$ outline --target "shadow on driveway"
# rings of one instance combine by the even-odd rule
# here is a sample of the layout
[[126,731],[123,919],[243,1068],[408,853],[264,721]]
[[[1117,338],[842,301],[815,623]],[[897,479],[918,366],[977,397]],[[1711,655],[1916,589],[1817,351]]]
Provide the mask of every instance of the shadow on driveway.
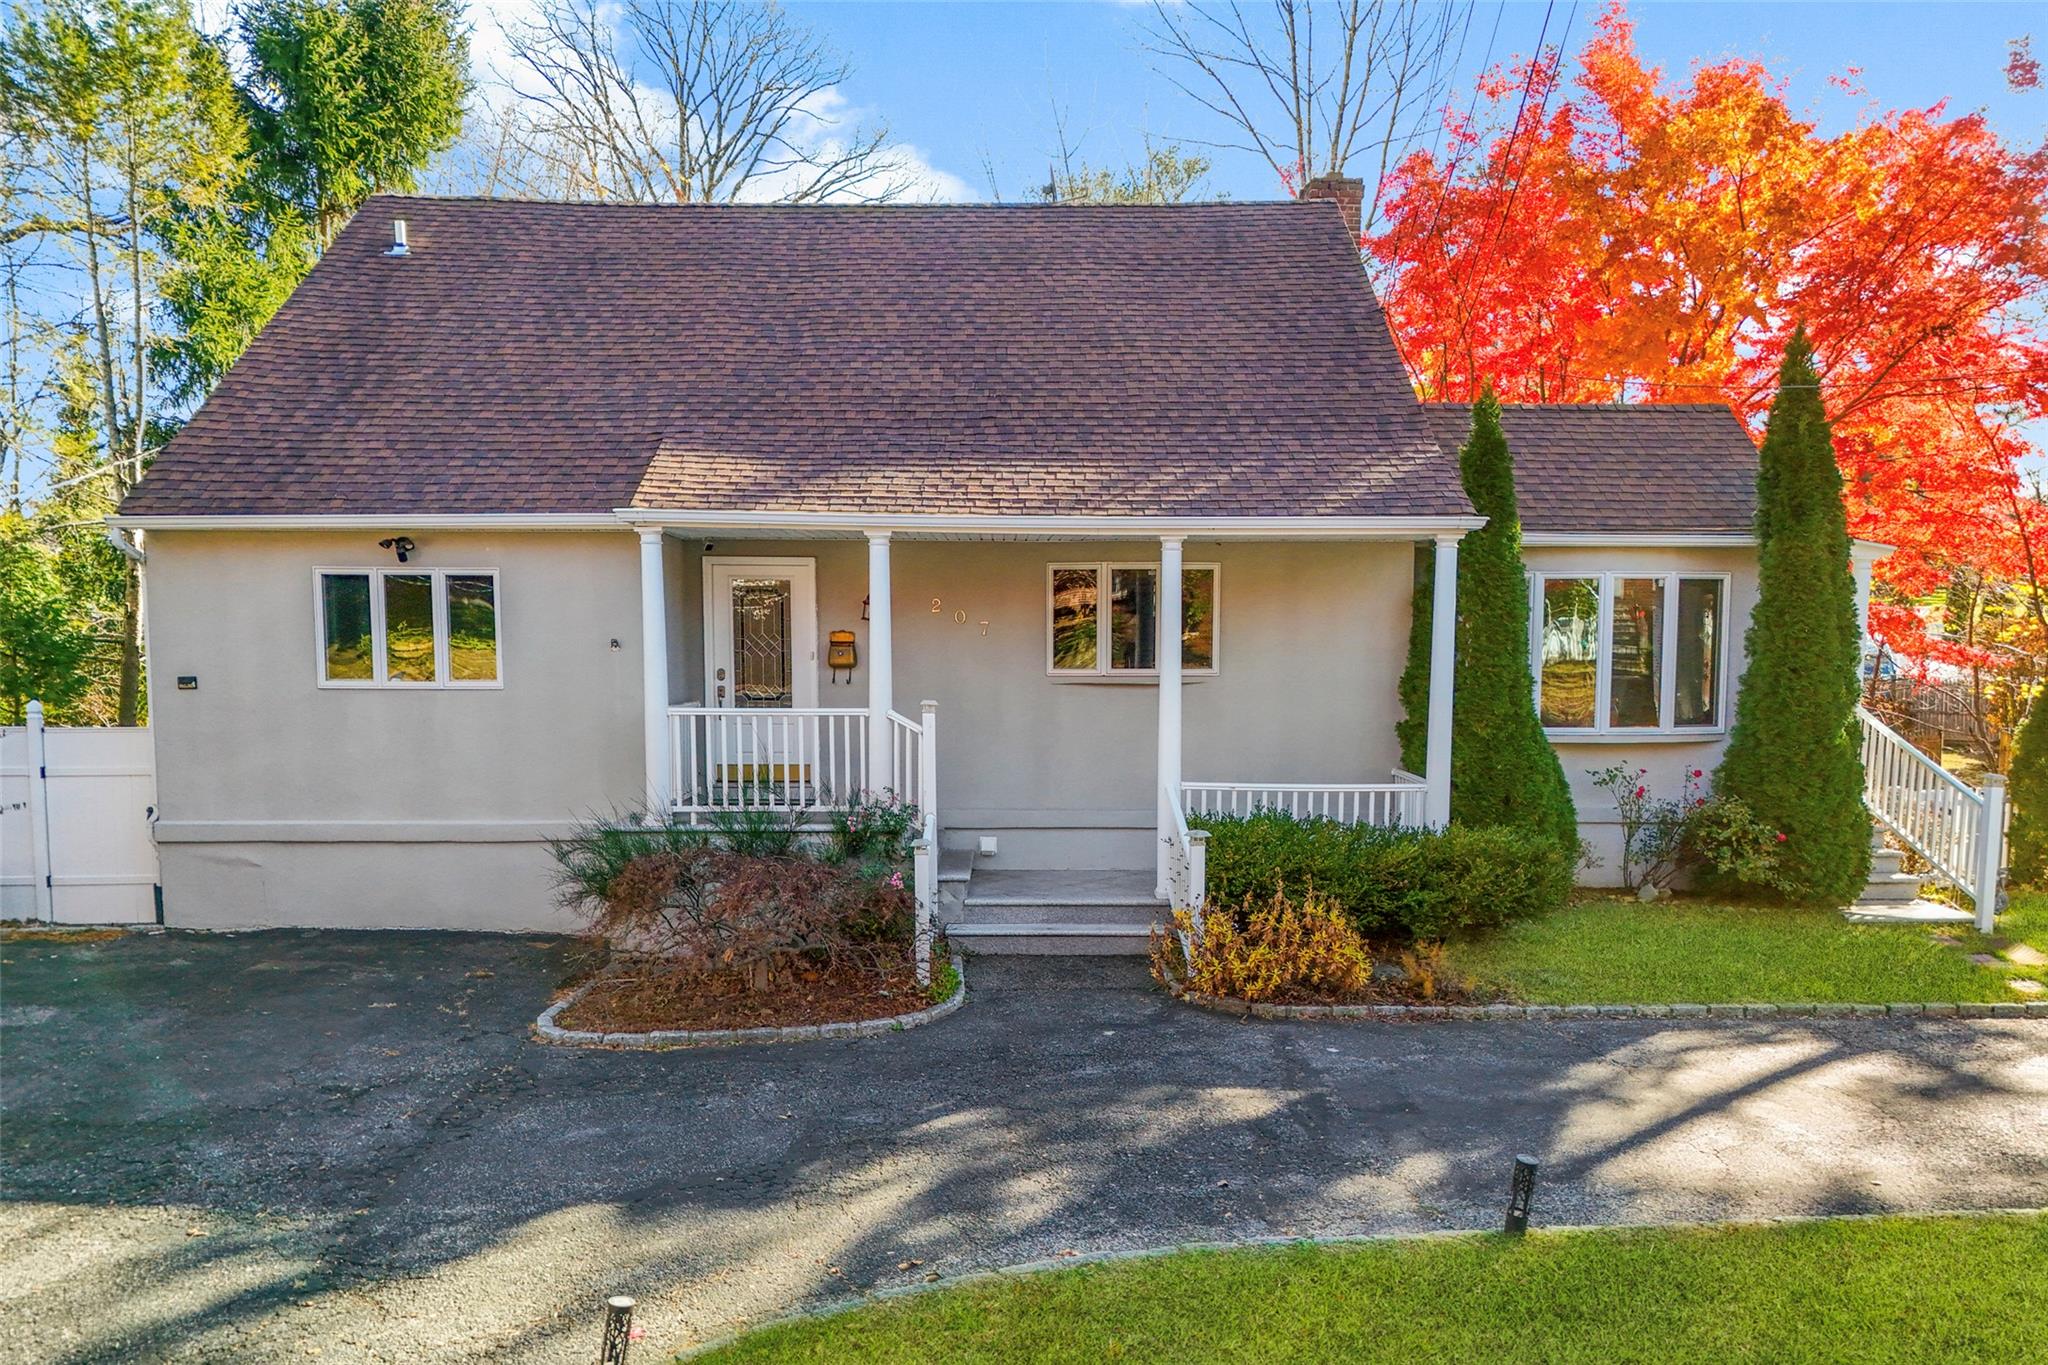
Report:
[[1495,1226],[1514,1152],[1545,1159],[1537,1221],[1550,1224],[2048,1204],[2048,1026],[2002,1021],[1247,1023],[1178,1006],[1153,991],[1134,960],[978,960],[966,1010],[931,1027],[872,1040],[650,1053],[563,1050],[530,1043],[527,1028],[567,969],[566,940],[482,935],[273,932],[6,944],[0,1294],[0,1357],[45,1360],[288,1355],[317,1345],[324,1359],[587,1359],[605,1294],[637,1294],[650,1344],[684,1345],[794,1305],[1021,1260],[1183,1241]]

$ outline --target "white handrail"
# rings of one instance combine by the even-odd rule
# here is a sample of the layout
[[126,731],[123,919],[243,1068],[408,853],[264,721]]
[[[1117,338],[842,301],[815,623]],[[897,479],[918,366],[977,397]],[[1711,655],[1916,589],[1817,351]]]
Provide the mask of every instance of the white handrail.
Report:
[[920,825],[914,861],[914,891],[916,907],[915,950],[919,984],[929,985],[932,924],[936,911],[940,841],[937,792],[937,702],[928,700],[921,703],[919,720],[912,720],[892,710],[887,713],[894,772],[900,789],[897,794],[917,806]]
[[1864,799],[1873,817],[1928,863],[1934,874],[1974,898],[1979,932],[1990,933],[1995,918],[2004,859],[2005,792],[2003,776],[1990,775],[1982,792],[1968,786],[1866,709],[1857,708],[1864,776]]
[[1276,811],[1299,818],[1325,818],[1348,824],[1418,827],[1424,823],[1426,790],[1419,779],[1396,771],[1397,782],[1385,783],[1217,782],[1195,781],[1182,783],[1183,808],[1188,814],[1250,815],[1259,811]]
[[1168,898],[1171,910],[1188,910],[1192,936],[1173,925],[1173,931],[1179,936],[1184,959],[1192,961],[1194,942],[1202,940],[1205,929],[1207,831],[1189,828],[1180,796],[1169,783],[1161,786],[1162,804],[1168,815],[1166,833],[1162,836],[1167,852],[1165,863]]

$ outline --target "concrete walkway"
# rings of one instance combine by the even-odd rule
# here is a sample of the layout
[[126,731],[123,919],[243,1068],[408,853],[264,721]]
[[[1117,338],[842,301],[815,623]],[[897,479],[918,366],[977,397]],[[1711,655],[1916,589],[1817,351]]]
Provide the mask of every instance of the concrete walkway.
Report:
[[1198,1239],[1493,1226],[1515,1151],[1545,1159],[1539,1224],[2048,1204],[2048,1025],[2029,1021],[1893,1021],[1259,1024],[1183,1009],[1157,996],[1131,961],[1043,959],[979,965],[967,1009],[928,1029],[872,1040],[659,1054],[566,1051],[529,1044],[525,1028],[565,969],[565,944],[484,936],[278,933],[4,945],[4,1182],[0,1230],[0,1358],[30,1360],[282,1358],[586,1361],[604,1295],[624,1291],[642,1299],[646,1358],[795,1304],[1033,1258]]

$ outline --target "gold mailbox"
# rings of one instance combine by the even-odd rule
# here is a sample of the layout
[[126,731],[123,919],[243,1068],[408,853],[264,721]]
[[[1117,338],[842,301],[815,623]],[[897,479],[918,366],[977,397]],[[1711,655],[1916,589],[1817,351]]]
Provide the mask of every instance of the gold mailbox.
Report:
[[850,674],[857,664],[856,638],[854,632],[847,630],[835,630],[828,633],[827,642],[827,667],[836,675],[839,670],[845,670]]

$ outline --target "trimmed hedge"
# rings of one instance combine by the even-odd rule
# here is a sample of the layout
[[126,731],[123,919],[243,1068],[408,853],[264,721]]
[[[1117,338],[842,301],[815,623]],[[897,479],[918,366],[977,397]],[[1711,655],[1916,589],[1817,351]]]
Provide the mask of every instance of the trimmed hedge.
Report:
[[1207,900],[1216,909],[1266,903],[1284,890],[1296,894],[1312,891],[1335,902],[1366,937],[1437,939],[1461,930],[1495,927],[1546,913],[1564,904],[1573,885],[1574,865],[1549,835],[1529,831],[1456,826],[1440,831],[1348,825],[1322,818],[1301,819],[1279,812],[1258,812],[1249,816],[1190,816],[1190,825],[1208,831]]

